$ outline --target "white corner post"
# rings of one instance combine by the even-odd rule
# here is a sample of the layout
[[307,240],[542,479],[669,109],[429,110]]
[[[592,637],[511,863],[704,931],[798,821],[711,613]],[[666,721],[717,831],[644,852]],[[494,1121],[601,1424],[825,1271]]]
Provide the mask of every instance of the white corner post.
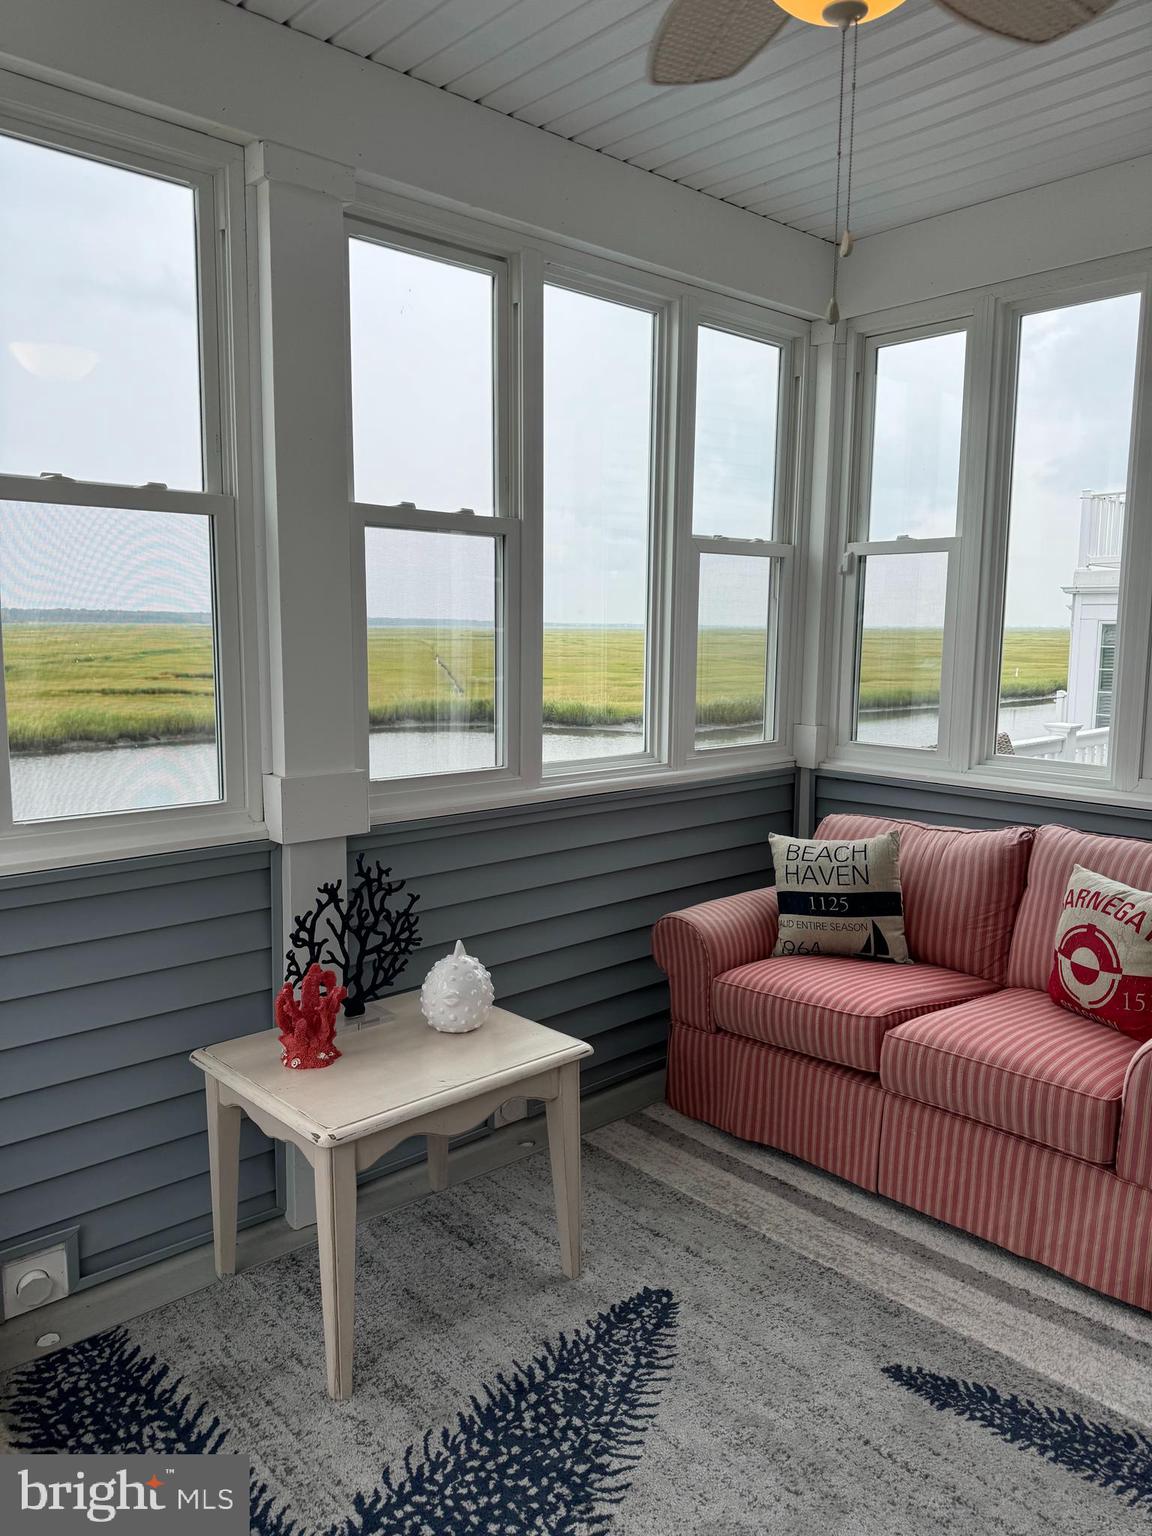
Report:
[[[358,718],[356,649],[365,639],[354,632],[355,588],[349,486],[347,263],[343,212],[355,193],[351,169],[276,144],[258,143],[247,150],[247,180],[255,201],[258,253],[265,548],[267,564],[270,761],[262,782],[269,835],[282,846],[278,946],[285,950],[294,915],[311,905],[320,881],[346,878],[347,838],[368,830],[368,779],[359,739],[367,724]],[[286,1219],[295,1229],[316,1223],[312,1168],[294,1148],[286,1149]],[[282,977],[281,954],[275,955],[273,983],[277,990]]]
[[[812,367],[808,403],[809,430],[807,447],[812,465],[807,538],[798,579],[801,596],[796,651],[800,659],[799,698],[793,745],[798,768],[812,773],[827,756],[831,742],[835,691],[832,682],[836,658],[836,602],[839,596],[838,559],[844,476],[843,431],[847,347],[843,324],[833,327],[818,321],[812,328]],[[811,835],[811,827],[800,827],[801,835]]]

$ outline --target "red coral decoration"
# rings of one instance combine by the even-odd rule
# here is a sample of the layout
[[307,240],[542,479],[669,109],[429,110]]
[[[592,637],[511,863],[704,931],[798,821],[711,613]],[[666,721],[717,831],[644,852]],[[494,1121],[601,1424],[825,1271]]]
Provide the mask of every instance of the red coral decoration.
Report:
[[323,969],[319,964],[311,964],[300,982],[300,999],[297,1003],[293,983],[287,980],[275,1000],[275,1019],[282,1048],[282,1063],[286,1068],[299,1070],[325,1068],[342,1055],[334,1044],[336,1018],[346,994],[345,987],[336,985],[336,971]]

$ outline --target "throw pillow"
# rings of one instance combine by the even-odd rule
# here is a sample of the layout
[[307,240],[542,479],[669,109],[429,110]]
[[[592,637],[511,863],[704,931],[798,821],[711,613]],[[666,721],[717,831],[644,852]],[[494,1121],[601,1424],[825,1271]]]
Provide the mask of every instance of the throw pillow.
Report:
[[1077,865],[1069,879],[1057,928],[1053,963],[1048,985],[1049,996],[1059,1005],[1143,1041],[1152,1038],[1152,893],[1140,891]]
[[899,831],[893,830],[877,837],[821,840],[770,835],[779,909],[779,930],[773,957],[805,955],[848,955],[909,964],[910,960],[905,937],[899,874]]

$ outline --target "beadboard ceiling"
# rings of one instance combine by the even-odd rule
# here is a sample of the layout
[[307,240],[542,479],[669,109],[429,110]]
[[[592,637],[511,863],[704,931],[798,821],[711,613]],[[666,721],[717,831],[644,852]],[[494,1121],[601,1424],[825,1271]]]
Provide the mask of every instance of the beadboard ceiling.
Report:
[[[791,21],[766,52],[734,80],[693,87],[657,88],[645,79],[646,51],[667,0],[221,0],[450,92],[805,232],[829,236],[834,222],[834,149],[839,56],[838,34]],[[852,225],[858,234],[873,233],[1152,152],[1152,0],[1119,0],[1112,10],[1074,35],[1038,48],[983,35],[926,0],[910,0],[899,11],[861,29]]]

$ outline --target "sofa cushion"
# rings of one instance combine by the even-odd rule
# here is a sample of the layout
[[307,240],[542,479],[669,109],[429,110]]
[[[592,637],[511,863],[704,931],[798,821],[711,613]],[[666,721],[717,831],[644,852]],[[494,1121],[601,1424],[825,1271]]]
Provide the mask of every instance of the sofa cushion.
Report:
[[943,968],[925,965],[893,967],[867,965],[855,958],[840,956],[807,956],[761,960],[726,972],[713,982],[713,1015],[720,1030],[863,1071],[878,1073],[882,1038],[890,1028],[929,1010],[945,1008],[994,991],[994,983]]
[[881,1082],[890,1091],[1000,1129],[1095,1163],[1110,1163],[1114,1160],[1126,1068],[1139,1042],[1058,1008],[1046,994],[1029,989],[1014,989],[908,1021],[886,1035],[881,1054]]
[[1152,890],[1152,842],[1088,834],[1061,825],[1046,825],[1037,829],[1026,889],[1020,907],[1008,965],[1007,980],[1008,986],[1046,989],[1052,967],[1054,939],[1063,908],[1064,894],[1074,867],[1078,864],[1107,878],[1145,891]]
[[[823,818],[814,835],[823,839],[873,837],[894,827],[900,831],[900,873],[908,948],[913,959],[1004,984],[1014,924],[1025,886],[1034,829],[1020,826],[991,830],[970,830],[864,816],[838,814]],[[1046,985],[1047,973],[1038,985]]]

